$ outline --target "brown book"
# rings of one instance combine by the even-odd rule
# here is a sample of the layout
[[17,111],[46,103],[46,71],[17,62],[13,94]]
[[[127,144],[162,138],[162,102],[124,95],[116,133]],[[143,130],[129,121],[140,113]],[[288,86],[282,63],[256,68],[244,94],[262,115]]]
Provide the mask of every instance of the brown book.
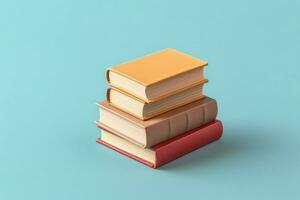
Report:
[[144,148],[148,148],[169,139],[193,129],[213,121],[216,119],[217,111],[217,104],[215,100],[208,97],[204,98],[180,107],[145,121],[138,119],[127,113],[122,111],[119,109],[112,106],[106,101],[97,104],[100,109],[100,120],[96,122],[99,127],[123,138]]

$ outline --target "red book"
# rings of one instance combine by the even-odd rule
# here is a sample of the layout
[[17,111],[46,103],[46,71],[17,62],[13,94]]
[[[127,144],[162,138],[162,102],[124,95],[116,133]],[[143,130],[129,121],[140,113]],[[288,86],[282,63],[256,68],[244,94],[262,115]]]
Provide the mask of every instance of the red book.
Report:
[[176,137],[168,140],[152,147],[148,149],[144,149],[121,138],[113,134],[106,131],[102,130],[102,136],[96,140],[99,143],[140,162],[152,168],[156,168],[194,150],[212,142],[218,139],[222,136],[223,128],[221,121],[217,120],[213,122],[199,128],[194,129]]

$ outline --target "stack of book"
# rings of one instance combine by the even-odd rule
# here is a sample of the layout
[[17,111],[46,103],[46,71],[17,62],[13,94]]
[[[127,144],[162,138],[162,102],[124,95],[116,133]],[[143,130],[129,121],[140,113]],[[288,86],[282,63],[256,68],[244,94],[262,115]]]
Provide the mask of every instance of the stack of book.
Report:
[[166,49],[132,61],[127,62],[107,69],[106,75],[109,85],[106,96],[106,100],[97,104],[100,110],[100,118],[96,123],[101,130],[101,135],[97,142],[117,151],[142,163],[154,168],[158,167],[196,149],[220,138],[222,134],[222,121],[216,120],[217,112],[217,101],[208,97],[203,94],[203,86],[207,81],[203,72],[207,62],[198,59],[181,52],[171,49]]

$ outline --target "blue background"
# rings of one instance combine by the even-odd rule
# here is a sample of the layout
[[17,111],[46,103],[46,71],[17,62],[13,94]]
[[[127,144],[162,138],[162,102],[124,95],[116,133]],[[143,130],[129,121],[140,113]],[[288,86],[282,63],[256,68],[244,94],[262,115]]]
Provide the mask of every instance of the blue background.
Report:
[[[300,114],[300,72],[299,68],[300,36],[300,1],[294,0],[262,1],[258,0],[246,1],[231,0],[225,1],[96,1],[1,1],[0,8],[0,156],[0,200],[26,199],[31,200],[44,199],[154,199],[158,198],[183,199],[299,199],[300,169]],[[209,65],[206,69],[206,75],[210,82],[205,86],[205,93],[219,101],[219,117],[224,123],[224,136],[221,140],[177,160],[156,171],[94,143],[100,133],[93,121],[98,119],[98,110],[94,102],[104,99],[105,87],[105,68],[167,47],[172,47],[208,61]]]

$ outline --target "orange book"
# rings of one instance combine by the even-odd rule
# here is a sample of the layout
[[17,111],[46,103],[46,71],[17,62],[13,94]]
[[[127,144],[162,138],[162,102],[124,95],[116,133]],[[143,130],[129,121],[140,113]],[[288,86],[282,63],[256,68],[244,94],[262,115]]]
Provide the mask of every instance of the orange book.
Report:
[[154,102],[196,86],[201,85],[207,82],[203,74],[203,67],[207,65],[207,62],[191,56],[173,49],[166,49],[161,51],[144,56],[144,57],[108,68],[106,75],[108,83],[113,87],[117,88],[147,103]]
[[178,107],[183,106],[189,103],[196,101],[205,97],[202,92],[203,85],[198,85],[183,91],[154,102],[147,103],[139,99],[132,95],[126,93],[116,88],[107,88],[107,101],[112,105],[138,118],[143,120],[147,120],[154,117]]

